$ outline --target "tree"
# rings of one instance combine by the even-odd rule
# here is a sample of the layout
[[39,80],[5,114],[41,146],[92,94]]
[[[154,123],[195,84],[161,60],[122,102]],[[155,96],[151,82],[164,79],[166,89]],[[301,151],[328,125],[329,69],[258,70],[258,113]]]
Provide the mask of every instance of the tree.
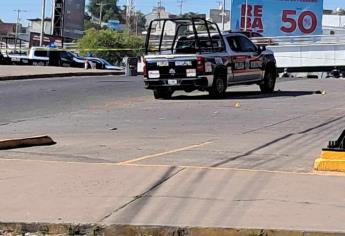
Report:
[[85,11],[84,20],[84,30],[87,30],[93,28],[97,29],[99,28],[99,24],[97,24],[91,20],[93,18],[86,12]]
[[77,44],[79,50],[81,54],[86,54],[84,53],[90,52],[97,57],[100,57],[108,60],[113,63],[118,63],[122,61],[123,57],[134,57],[139,56],[143,52],[144,44],[144,38],[136,36],[127,32],[122,33],[114,31],[110,29],[100,30],[92,29],[88,29],[84,37],[79,40]]
[[85,19],[87,20],[84,20],[84,29],[86,30],[93,29],[91,28],[97,29],[99,28],[99,24],[94,23],[89,20]]
[[204,15],[197,13],[193,12],[189,12],[184,14],[183,13],[182,18],[205,18],[205,15]]
[[345,9],[341,8],[338,8],[336,11],[338,15],[345,15]]
[[118,0],[90,0],[88,5],[87,8],[93,17],[98,18],[99,18],[100,14],[100,8],[99,3],[103,3],[102,20],[103,22],[107,22],[109,20],[120,20],[121,23],[124,23],[125,20],[122,16],[122,11],[117,5]]

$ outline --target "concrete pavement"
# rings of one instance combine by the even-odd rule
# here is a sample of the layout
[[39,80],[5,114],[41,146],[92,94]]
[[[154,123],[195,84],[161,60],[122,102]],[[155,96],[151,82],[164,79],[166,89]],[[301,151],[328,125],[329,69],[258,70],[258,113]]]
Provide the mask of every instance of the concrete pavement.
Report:
[[[188,96],[178,92],[172,100],[153,100],[151,92],[144,90],[141,79],[124,78],[121,83],[110,83],[111,78],[81,78],[72,80],[66,79],[57,87],[56,79],[40,81],[21,81],[5,82],[6,91],[19,87],[23,92],[13,97],[15,102],[1,114],[1,138],[24,137],[30,135],[48,134],[58,143],[50,147],[38,147],[0,152],[0,222],[98,224],[102,226],[127,225],[228,228],[293,230],[300,231],[345,232],[343,224],[345,202],[344,175],[335,173],[318,173],[313,171],[313,162],[327,142],[338,136],[344,127],[345,111],[343,80],[303,80],[278,83],[276,93],[272,95],[260,95],[256,86],[230,88],[226,99],[212,100],[199,92]],[[34,107],[29,98],[46,95],[44,100],[36,99]],[[17,117],[19,113],[26,117],[20,123]],[[65,110],[56,105],[61,102],[66,106]],[[326,95],[318,94],[319,90],[326,90]],[[0,88],[0,97],[7,93]],[[52,93],[47,93],[50,89],[57,90]],[[85,96],[87,90],[91,96]]]
[[113,225],[132,225],[190,227],[279,229],[303,231],[345,232],[342,222],[345,214],[342,209],[345,205],[343,193],[344,185],[344,176],[330,176],[313,173],[308,174],[239,170],[223,168],[207,168],[129,165],[51,162],[33,161],[1,160],[1,192],[2,200],[0,204],[1,213],[0,222],[20,222],[63,223]]

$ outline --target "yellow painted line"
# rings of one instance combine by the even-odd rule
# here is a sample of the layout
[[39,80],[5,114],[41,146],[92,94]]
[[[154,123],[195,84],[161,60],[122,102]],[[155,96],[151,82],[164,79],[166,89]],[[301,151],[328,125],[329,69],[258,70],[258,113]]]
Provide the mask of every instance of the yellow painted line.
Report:
[[201,166],[179,165],[166,165],[160,164],[162,165],[146,164],[128,164],[112,163],[76,162],[71,161],[67,162],[63,161],[45,160],[23,159],[12,159],[0,158],[0,162],[3,161],[14,161],[12,162],[19,161],[26,162],[39,163],[48,164],[53,163],[65,165],[65,164],[84,165],[104,166],[115,167],[136,167],[159,168],[172,168],[170,167],[179,168],[200,170],[215,171],[233,171],[253,173],[281,174],[288,175],[316,176],[336,176],[345,177],[345,173],[331,172],[305,172],[283,171],[275,171],[255,169],[246,169],[226,167],[213,167]]
[[102,48],[96,49],[89,48],[85,49],[77,49],[80,51],[142,51],[145,49],[143,48],[136,48],[138,49],[130,48],[116,48],[118,49],[112,48]]
[[132,164],[132,163],[141,161],[157,157],[166,156],[164,155],[172,154],[180,152],[197,148],[208,145],[213,143],[215,142],[205,142],[200,144],[194,145],[193,145],[181,148],[168,151],[155,154],[149,155],[144,156],[140,157],[130,160],[118,163],[116,164],[121,165]]
[[345,173],[320,172],[303,172],[285,171],[281,171],[253,169],[238,168],[224,167],[215,167],[199,166],[179,165],[175,166],[169,165],[165,165],[161,164],[161,165],[139,164],[123,164],[119,166],[145,167],[162,168],[167,168],[172,167],[184,169],[206,170],[211,171],[236,171],[240,172],[257,173],[277,174],[292,175],[316,176],[338,176],[345,177]]

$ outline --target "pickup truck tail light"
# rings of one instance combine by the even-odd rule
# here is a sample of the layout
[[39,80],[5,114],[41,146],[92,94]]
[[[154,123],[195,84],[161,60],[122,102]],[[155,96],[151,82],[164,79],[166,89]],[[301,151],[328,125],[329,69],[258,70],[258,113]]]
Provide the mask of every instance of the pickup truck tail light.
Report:
[[198,56],[197,59],[197,73],[200,74],[201,74],[205,73],[205,58],[200,56]]
[[143,71],[144,77],[148,78],[146,77],[148,77],[147,64],[146,60],[144,60],[144,64]]

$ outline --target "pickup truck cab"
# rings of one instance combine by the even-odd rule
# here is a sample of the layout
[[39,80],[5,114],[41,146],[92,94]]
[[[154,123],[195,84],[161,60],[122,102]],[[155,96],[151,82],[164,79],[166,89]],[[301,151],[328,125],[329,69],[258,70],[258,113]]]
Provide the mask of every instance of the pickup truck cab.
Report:
[[[233,85],[250,84],[257,84],[263,93],[270,93],[274,91],[277,73],[276,68],[276,61],[272,52],[268,50],[263,46],[257,46],[247,37],[240,33],[234,33],[228,32],[222,34],[216,24],[206,20],[197,18],[189,19],[158,19],[151,22],[147,35],[146,44],[144,78],[146,89],[153,90],[155,99],[166,98],[170,98],[175,91],[180,90],[187,92],[191,92],[195,90],[208,91],[211,96],[215,98],[220,98],[224,97],[228,87]],[[168,25],[174,28],[175,34],[170,36],[168,33],[164,32]],[[157,35],[157,24],[160,31]],[[156,25],[156,31],[152,32]]]

